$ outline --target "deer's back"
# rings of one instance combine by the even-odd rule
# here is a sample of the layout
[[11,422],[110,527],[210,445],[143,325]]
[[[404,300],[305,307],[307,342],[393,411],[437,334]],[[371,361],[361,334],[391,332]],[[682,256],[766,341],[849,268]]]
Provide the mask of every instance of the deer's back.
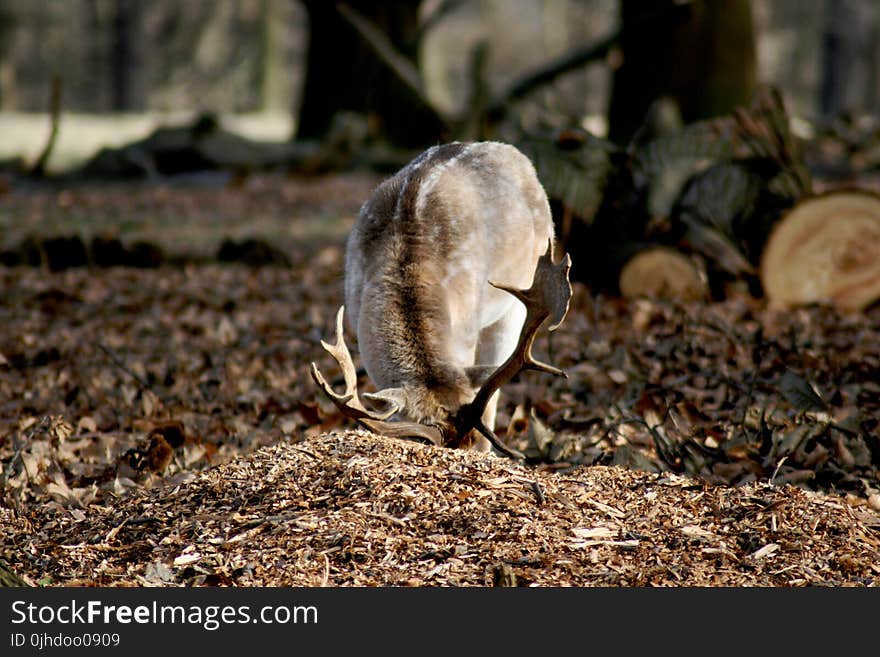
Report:
[[512,146],[495,142],[453,143],[430,148],[379,186],[362,208],[347,244],[345,294],[350,325],[357,332],[360,351],[370,376],[378,386],[398,385],[411,379],[457,385],[462,375],[459,369],[473,363],[472,345],[481,329],[497,320],[515,300],[509,295],[490,286],[488,281],[527,288],[539,256],[545,251],[553,233],[549,204],[529,160]]

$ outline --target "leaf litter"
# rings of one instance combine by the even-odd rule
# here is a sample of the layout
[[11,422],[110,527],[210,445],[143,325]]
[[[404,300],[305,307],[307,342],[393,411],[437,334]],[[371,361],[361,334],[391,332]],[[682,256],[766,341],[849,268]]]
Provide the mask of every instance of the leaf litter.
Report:
[[[781,314],[747,295],[708,305],[594,296],[577,283],[569,317],[559,329],[536,342],[536,353],[568,371],[567,380],[524,373],[502,391],[497,430],[504,440],[528,456],[525,463],[383,438],[356,429],[318,394],[307,371],[311,360],[335,373],[321,346],[341,299],[342,243],[337,238],[321,244],[290,242],[290,266],[249,267],[211,262],[154,268],[69,269],[55,273],[28,267],[0,268],[0,483],[0,558],[33,583],[61,585],[142,586],[217,585],[439,585],[712,586],[878,585],[880,576],[880,307],[847,316],[818,305]],[[162,202],[190,208],[185,189],[163,191]]]

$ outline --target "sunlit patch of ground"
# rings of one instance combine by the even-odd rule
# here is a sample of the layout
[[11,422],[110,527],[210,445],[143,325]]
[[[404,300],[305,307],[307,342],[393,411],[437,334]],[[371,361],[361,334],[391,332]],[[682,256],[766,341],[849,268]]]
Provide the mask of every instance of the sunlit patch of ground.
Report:
[[[83,163],[103,147],[118,147],[145,137],[158,127],[184,125],[193,121],[196,115],[192,112],[119,114],[85,114],[64,112],[62,116],[57,140],[48,164],[49,173],[58,173]],[[0,160],[23,157],[26,163],[31,163],[37,158],[47,142],[51,128],[49,116],[44,113],[0,113]],[[225,129],[253,139],[272,141],[287,140],[292,133],[294,123],[291,115],[280,113],[253,113],[249,114],[221,116],[221,123]]]

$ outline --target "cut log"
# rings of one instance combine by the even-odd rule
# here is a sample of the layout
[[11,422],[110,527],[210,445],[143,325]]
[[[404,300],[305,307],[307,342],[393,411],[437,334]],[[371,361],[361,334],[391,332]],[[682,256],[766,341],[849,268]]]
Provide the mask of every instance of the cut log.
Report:
[[709,292],[706,274],[693,259],[680,252],[666,246],[654,246],[641,251],[628,260],[621,271],[619,282],[621,294],[626,298],[644,297],[670,299],[681,301],[697,301],[707,299]]
[[860,311],[880,298],[880,197],[866,190],[837,190],[806,198],[781,217],[769,237],[761,261],[761,279],[770,307],[782,309],[810,303],[828,303],[845,312]]

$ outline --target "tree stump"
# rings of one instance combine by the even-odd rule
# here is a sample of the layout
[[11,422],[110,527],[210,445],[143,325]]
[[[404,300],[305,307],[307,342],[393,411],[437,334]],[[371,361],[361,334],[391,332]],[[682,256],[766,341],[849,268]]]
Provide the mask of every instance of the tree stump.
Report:
[[770,307],[783,309],[811,303],[828,303],[845,312],[860,311],[880,298],[880,196],[867,191],[846,189],[832,191],[804,199],[781,217],[771,233],[761,258],[761,280]]
[[693,259],[674,249],[663,246],[654,246],[641,251],[628,260],[621,271],[619,282],[621,294],[626,298],[646,297],[670,299],[681,301],[701,301],[707,299],[709,291],[705,274]]

